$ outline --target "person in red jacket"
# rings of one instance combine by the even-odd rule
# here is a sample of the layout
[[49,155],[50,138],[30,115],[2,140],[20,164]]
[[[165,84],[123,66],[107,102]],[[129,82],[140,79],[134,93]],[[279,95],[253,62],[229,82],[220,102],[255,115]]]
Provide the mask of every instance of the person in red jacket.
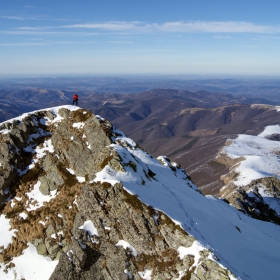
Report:
[[72,102],[73,106],[76,102],[76,106],[78,106],[78,100],[79,98],[77,94],[74,94],[73,99],[73,104]]

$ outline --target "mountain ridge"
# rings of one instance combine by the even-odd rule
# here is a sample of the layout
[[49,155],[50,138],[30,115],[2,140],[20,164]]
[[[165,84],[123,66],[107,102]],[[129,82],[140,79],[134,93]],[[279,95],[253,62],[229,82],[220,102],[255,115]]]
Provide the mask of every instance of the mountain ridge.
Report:
[[[0,271],[13,279],[17,277],[27,277],[28,269],[21,266],[22,257],[38,252],[37,262],[48,257],[54,259],[46,277],[52,279],[93,279],[111,279],[115,276],[119,279],[182,279],[189,277],[196,279],[236,279],[233,274],[242,279],[265,279],[276,279],[278,270],[279,234],[279,226],[252,219],[221,200],[202,195],[184,171],[165,157],[154,158],[139,147],[135,142],[113,127],[110,122],[86,110],[71,106],[64,106],[30,113],[0,125],[1,151],[0,165],[2,177],[1,210],[0,218],[2,235],[7,237],[1,248],[0,254],[5,263]],[[29,230],[33,220],[36,230]],[[269,261],[264,260],[264,255],[270,255]],[[261,270],[258,265],[262,261]]]

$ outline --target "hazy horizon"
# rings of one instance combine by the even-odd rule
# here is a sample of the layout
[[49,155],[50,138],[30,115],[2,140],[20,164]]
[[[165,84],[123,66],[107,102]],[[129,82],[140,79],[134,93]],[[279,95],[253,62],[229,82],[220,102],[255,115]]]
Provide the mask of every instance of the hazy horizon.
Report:
[[241,79],[248,80],[261,79],[265,80],[267,79],[280,80],[279,75],[268,75],[262,74],[257,75],[249,74],[214,74],[170,74],[145,73],[140,74],[122,73],[117,74],[109,73],[101,73],[91,74],[87,73],[83,74],[74,74],[64,73],[54,74],[56,73],[48,74],[39,74],[36,73],[32,74],[12,74],[0,75],[0,80],[4,81],[6,80],[27,79],[66,79],[74,78],[72,79],[85,78],[96,78],[100,77],[107,78],[117,78],[130,79],[135,78],[140,79],[167,79],[190,80],[203,80],[207,79],[211,80],[218,79],[222,80],[225,79]]

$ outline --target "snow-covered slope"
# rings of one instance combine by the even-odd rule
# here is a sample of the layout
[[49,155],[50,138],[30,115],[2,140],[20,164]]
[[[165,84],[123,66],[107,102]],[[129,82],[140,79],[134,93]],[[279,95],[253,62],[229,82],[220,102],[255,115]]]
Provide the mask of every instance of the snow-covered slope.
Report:
[[217,158],[219,160],[226,158],[230,161],[237,162],[230,167],[230,172],[223,177],[223,179],[226,184],[221,190],[222,197],[228,198],[232,197],[232,192],[236,193],[235,189],[243,190],[247,193],[242,200],[248,200],[253,199],[250,208],[257,208],[253,201],[259,202],[260,200],[275,212],[275,216],[280,216],[280,187],[279,183],[280,175],[280,141],[279,143],[280,128],[279,124],[265,127],[264,131],[257,136],[240,134],[236,139],[229,140],[227,145],[221,150]]
[[276,134],[280,134],[280,125],[267,126],[264,131],[257,136],[248,135],[240,134],[237,139],[231,140],[232,144],[223,148],[223,152],[233,159],[243,157],[243,159],[235,170],[240,175],[234,180],[235,185],[240,186],[249,184],[253,180],[265,177],[274,176],[280,177],[280,162],[279,158],[280,148],[280,142],[271,140],[265,137],[271,136]]
[[[198,192],[191,188],[186,188],[186,182],[179,177],[174,177],[172,170],[162,167],[156,159],[152,158],[146,153],[136,148],[134,143],[129,150],[114,144],[113,145],[124,161],[132,158],[132,154],[141,164],[145,163],[156,175],[154,181],[147,181],[143,187],[141,184],[141,175],[140,171],[135,174],[128,169],[125,174],[117,173],[106,167],[97,175],[96,180],[108,181],[113,183],[117,180],[121,181],[126,189],[133,193],[138,195],[141,200],[149,205],[166,213],[174,220],[181,225],[182,228],[192,235],[205,247],[211,249],[214,254],[218,256],[224,266],[228,267],[235,275],[241,279],[278,279],[279,268],[278,267],[280,243],[280,227],[276,225],[256,220],[236,211],[236,209],[220,200],[210,197],[205,197]],[[127,141],[126,138],[121,137],[120,141]]]
[[[197,240],[190,246],[178,246],[176,250],[181,259],[188,255],[194,255],[194,260],[190,268],[193,273],[198,273],[197,267],[201,261],[201,251],[205,248],[212,251],[208,258],[218,263],[222,267],[227,267],[235,276],[228,274],[222,279],[267,279],[274,280],[279,279],[280,226],[274,224],[250,218],[222,200],[202,195],[184,172],[174,163],[170,163],[168,159],[164,157],[154,158],[136,145],[133,140],[129,139],[121,132],[113,128],[110,135],[112,141],[107,145],[110,150],[114,150],[120,158],[121,168],[116,168],[107,161],[102,161],[102,168],[93,175],[84,174],[75,164],[71,165],[71,159],[67,169],[76,186],[82,188],[85,184],[92,185],[107,182],[116,187],[119,181],[130,194],[136,194],[143,203],[155,209],[155,213],[165,213],[186,232]],[[38,250],[29,242],[27,246],[23,246],[19,256],[14,256],[12,260],[5,261],[6,265],[1,264],[0,273],[0,279],[49,279],[58,262],[47,257],[37,255]],[[33,169],[35,165],[41,162],[45,164],[49,154],[62,159],[63,153],[56,152],[55,128],[68,118],[65,113],[59,114],[61,108],[51,108],[45,110],[55,115],[51,120],[47,115],[37,116],[37,122],[53,128],[45,131],[39,127],[26,142],[25,151],[32,151],[33,157],[27,169],[17,169],[18,177]],[[16,207],[17,216],[16,221],[23,223],[31,217],[36,210],[46,207],[51,207],[63,191],[63,183],[59,189],[49,190],[49,194],[42,196],[40,189],[40,179],[30,185],[30,190],[25,194],[19,191],[6,197],[6,201],[1,203],[2,208],[7,207]],[[14,239],[19,240],[21,228],[17,228],[12,219],[1,210],[0,221],[1,238],[0,243],[0,262],[2,252],[13,244]],[[73,136],[62,141],[73,142],[83,141],[83,150],[94,156],[97,152],[93,147],[95,137],[89,137],[91,126],[82,121],[77,121],[72,124]],[[136,244],[130,245],[134,241],[119,240],[114,246],[126,248],[136,259],[142,248]],[[97,224],[89,221],[76,228],[85,231],[91,236],[93,244],[95,236],[101,235]],[[151,268],[146,267],[143,271],[138,271],[134,279],[153,279]],[[12,125],[0,124],[2,138],[10,133]],[[80,207],[75,195],[73,200],[67,204],[67,211]],[[181,270],[178,274],[169,279],[180,279],[187,274],[187,270]],[[114,230],[102,221],[102,227],[107,233]],[[127,275],[128,279],[133,279],[128,267],[123,273]],[[42,217],[39,227],[48,222],[48,217]],[[44,137],[47,137],[38,147],[35,140]],[[66,216],[66,210],[60,210],[57,215]],[[18,207],[21,200],[24,200],[25,209]],[[74,110],[79,108],[68,106],[63,109]],[[101,123],[106,121],[97,115],[97,120]],[[29,118],[36,122],[34,116],[30,113]],[[7,188],[2,191],[8,195],[10,190]],[[66,250],[67,254],[71,260],[71,252]],[[5,162],[0,162],[0,168],[4,166]],[[61,235],[68,234],[62,230]],[[79,243],[82,249],[84,245]],[[251,144],[247,142],[249,148]],[[89,113],[84,111],[85,115]]]

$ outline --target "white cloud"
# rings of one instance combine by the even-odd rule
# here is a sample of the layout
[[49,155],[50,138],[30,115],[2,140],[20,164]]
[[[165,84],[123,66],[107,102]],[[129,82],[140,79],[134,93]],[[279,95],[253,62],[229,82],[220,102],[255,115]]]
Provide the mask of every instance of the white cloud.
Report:
[[79,44],[93,44],[96,42],[86,41],[79,42],[75,41],[44,41],[40,42],[28,42],[10,43],[0,43],[0,47],[16,47],[20,46],[24,47],[25,45],[26,47],[33,46],[39,46],[56,45],[62,45]]
[[261,36],[258,38],[262,39],[266,39],[264,40],[271,39],[279,40],[280,38],[279,36]]
[[198,32],[211,33],[265,33],[269,34],[276,33],[280,33],[280,25],[260,25],[249,22],[225,21],[198,21],[180,22],[182,21],[174,22],[166,22],[161,24],[155,23],[150,24],[136,21],[131,22],[117,21],[112,22],[96,23],[75,24],[63,26],[61,27],[68,28],[93,29],[99,29],[109,31],[129,31],[133,32],[140,31],[150,31],[148,32],[156,31],[169,32],[192,33]]
[[0,18],[14,20],[25,20],[26,18],[19,16],[0,16]]
[[45,16],[11,16],[1,15],[0,18],[11,20],[17,20],[21,21],[28,20],[46,20],[49,18]]
[[156,25],[156,28],[160,30],[172,32],[199,32],[214,33],[212,32],[219,33],[275,33],[280,32],[280,26],[262,25],[257,25],[250,22],[240,22],[230,21],[226,22],[220,21],[191,21],[189,22],[168,22],[161,25]]
[[14,28],[17,30],[26,30],[30,31],[37,30],[45,30],[52,29],[55,27],[49,26],[42,26],[36,27],[22,26],[23,27]]
[[107,41],[107,43],[116,44],[133,44],[133,42],[131,41]]
[[[24,20],[41,21],[74,21],[76,21],[71,18],[54,18],[47,16],[43,15],[25,16],[16,16],[4,15],[0,15],[0,18],[9,20],[26,21]],[[42,6],[40,9],[48,10],[50,9],[42,8]]]
[[[2,30],[0,33],[14,35],[38,35],[35,31],[47,31],[41,35],[60,35],[61,29],[66,29],[79,30],[81,31],[76,31],[76,35],[79,34],[85,36],[92,35],[96,35],[96,33],[84,32],[82,30],[96,30],[106,32],[115,32],[138,33],[154,33],[158,32],[179,33],[210,33],[223,34],[244,33],[267,34],[275,34],[280,33],[280,25],[266,25],[256,24],[249,22],[225,21],[193,21],[183,22],[183,21],[159,23],[147,23],[136,21],[127,22],[125,21],[111,21],[109,22],[74,24],[59,26],[24,26],[16,28],[16,30]],[[9,16],[0,16],[2,18],[21,20],[28,19],[23,17]],[[49,32],[48,29],[55,29],[60,31]],[[216,35],[214,38],[221,39],[220,35]],[[231,38],[225,35],[221,38]],[[72,33],[68,33],[68,35],[75,35]],[[23,32],[31,32],[29,33],[18,33]]]
[[20,30],[22,29],[18,29],[16,30],[0,30],[0,34],[9,35],[26,35],[53,36],[96,36],[101,34],[94,32],[74,32],[56,31],[46,31],[33,29],[26,29]]
[[229,36],[218,35],[213,37],[215,39],[230,39],[233,37]]
[[137,22],[128,22],[118,21],[116,22],[94,23],[79,24],[75,24],[63,26],[62,27],[68,28],[72,28],[91,29],[99,29],[111,31],[122,31],[135,30],[143,28],[143,23]]

